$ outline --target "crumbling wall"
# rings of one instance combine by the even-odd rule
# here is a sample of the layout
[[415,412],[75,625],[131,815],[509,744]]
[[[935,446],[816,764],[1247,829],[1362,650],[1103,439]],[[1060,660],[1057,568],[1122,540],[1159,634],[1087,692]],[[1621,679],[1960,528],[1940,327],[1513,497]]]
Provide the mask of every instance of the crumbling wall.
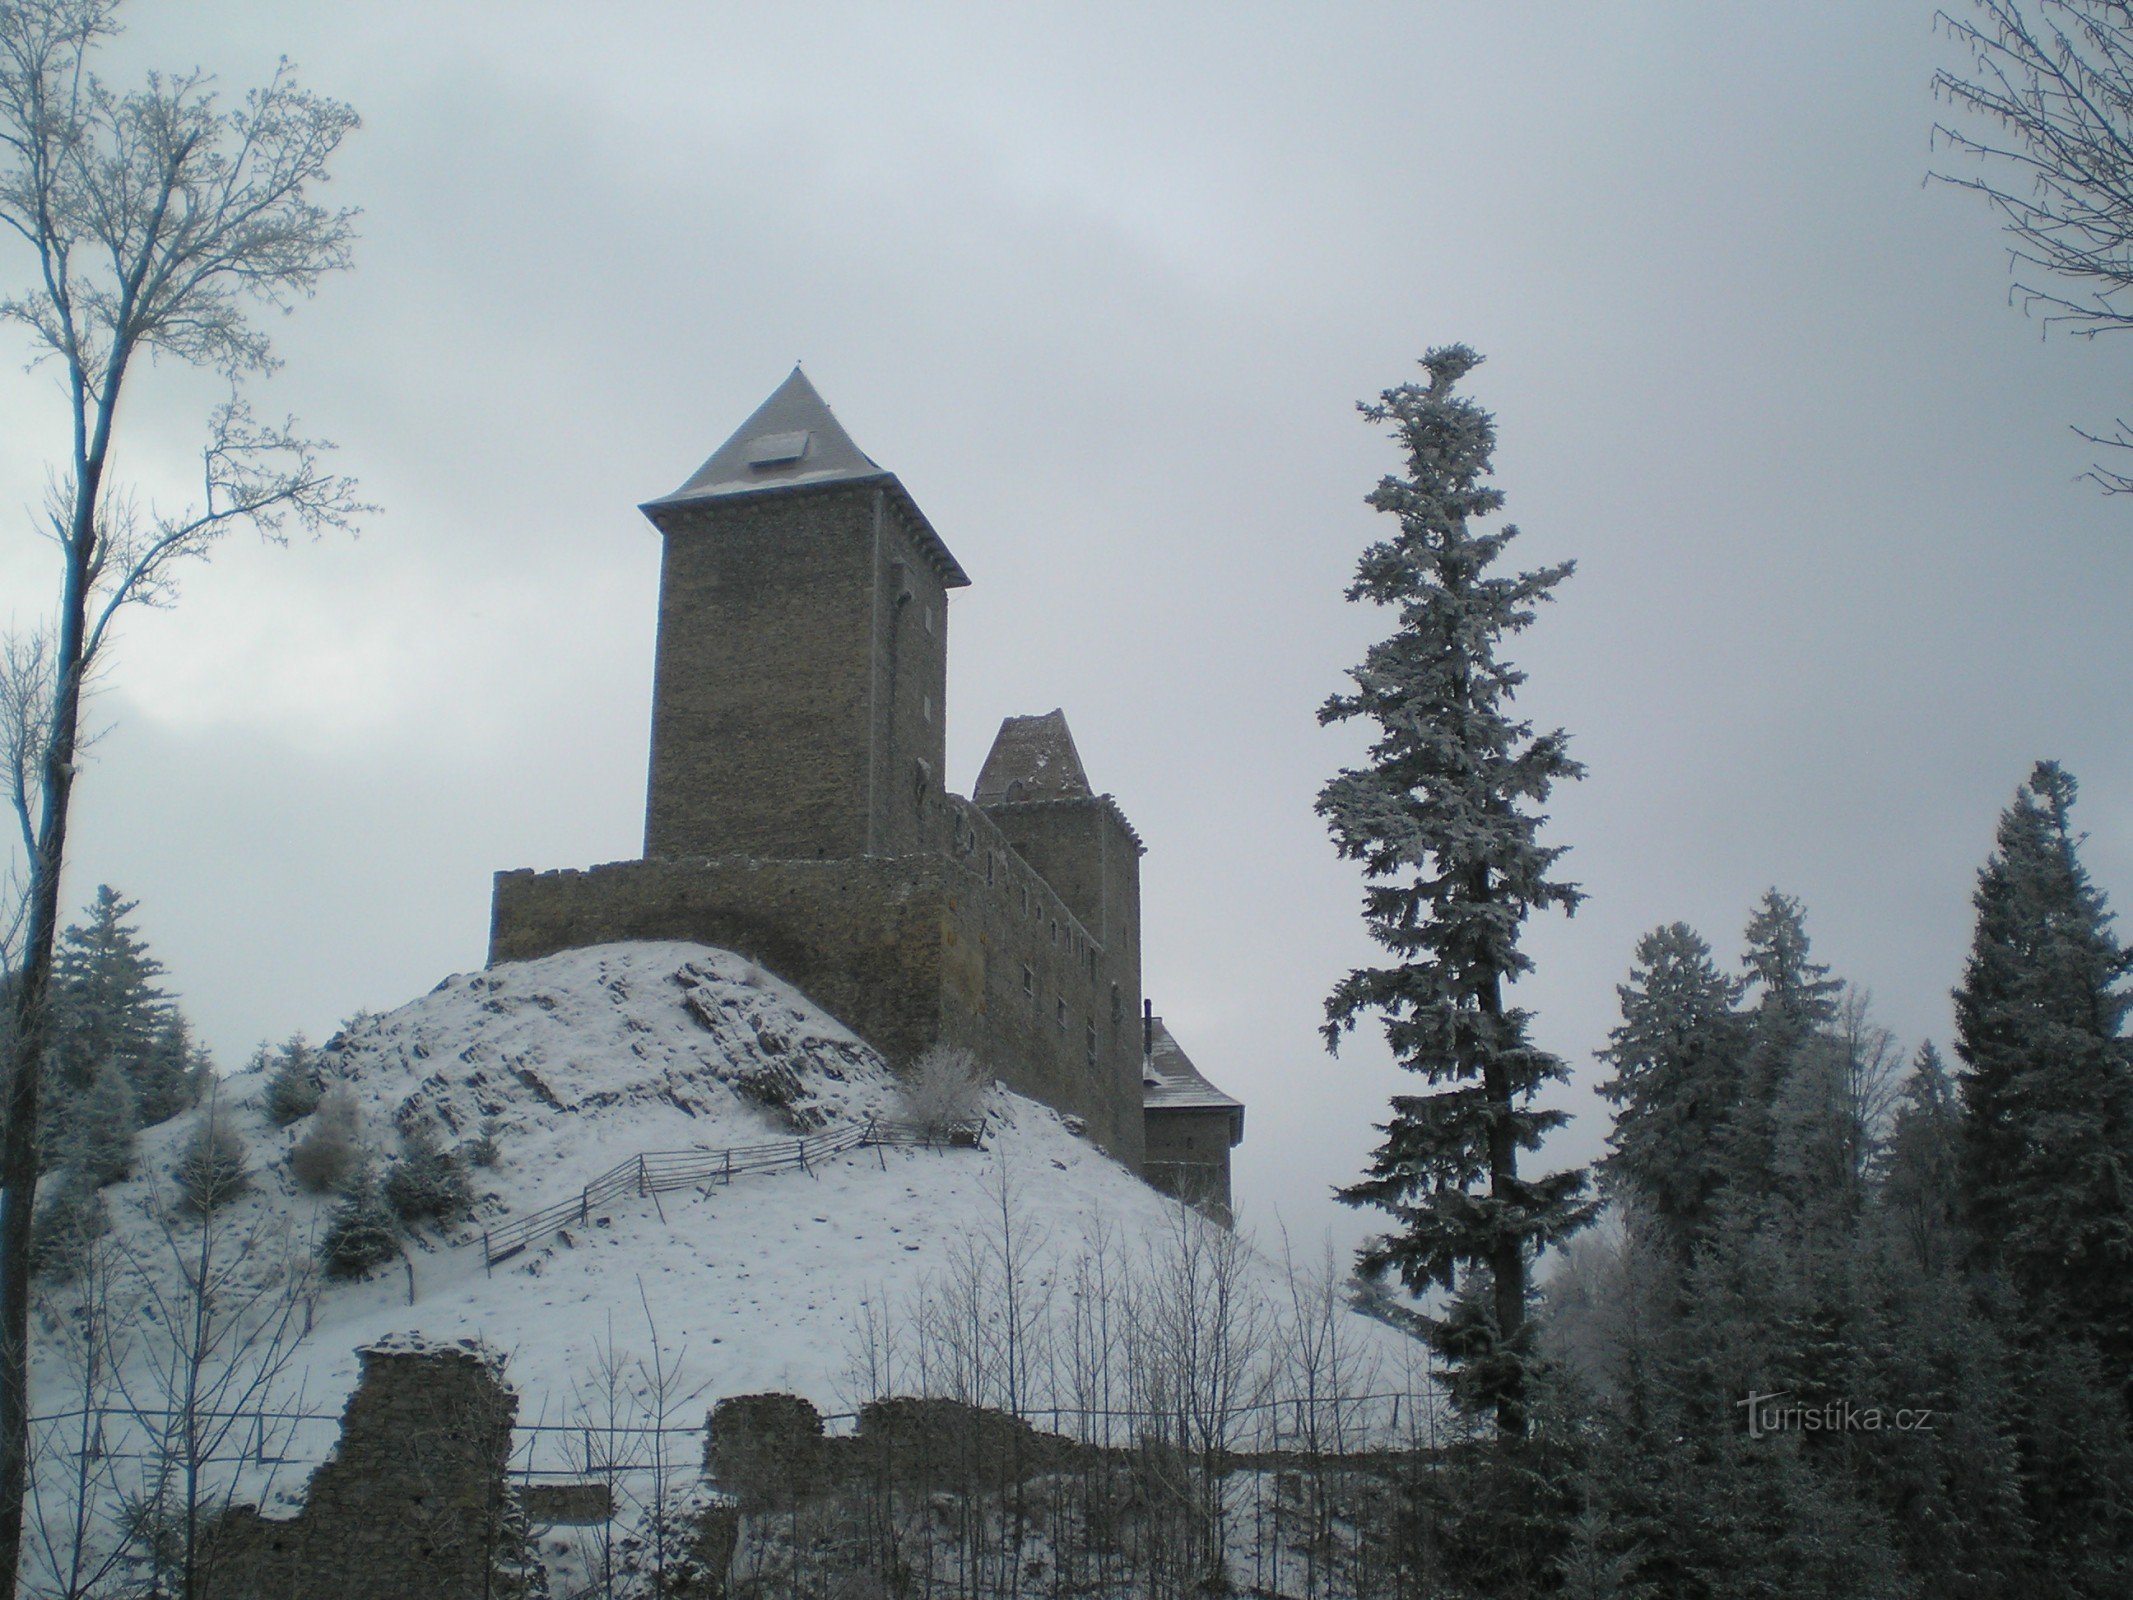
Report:
[[469,1341],[447,1346],[375,1347],[362,1352],[362,1376],[344,1411],[339,1449],[312,1477],[303,1511],[286,1520],[262,1518],[252,1506],[234,1507],[205,1535],[202,1560],[204,1600],[500,1600],[509,1590],[496,1580],[505,1525],[506,1475],[517,1400],[502,1380],[494,1354]]

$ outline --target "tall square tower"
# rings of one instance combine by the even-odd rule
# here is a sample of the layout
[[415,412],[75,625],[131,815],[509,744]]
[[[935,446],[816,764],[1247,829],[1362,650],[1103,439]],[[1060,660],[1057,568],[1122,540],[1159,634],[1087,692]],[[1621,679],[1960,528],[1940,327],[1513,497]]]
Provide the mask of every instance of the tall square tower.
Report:
[[770,397],[676,492],[641,508],[664,538],[645,839],[647,859],[684,859],[729,855],[793,861],[909,854],[921,849],[921,812],[941,788],[945,764],[947,594],[970,581],[899,480],[860,451],[798,367]]

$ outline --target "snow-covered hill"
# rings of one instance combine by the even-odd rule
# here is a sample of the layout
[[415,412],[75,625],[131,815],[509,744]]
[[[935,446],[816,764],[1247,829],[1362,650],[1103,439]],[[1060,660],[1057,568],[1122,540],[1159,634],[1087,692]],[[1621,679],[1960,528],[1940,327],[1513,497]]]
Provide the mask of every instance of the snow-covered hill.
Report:
[[[276,1387],[281,1401],[332,1414],[354,1384],[358,1348],[392,1335],[480,1339],[506,1353],[523,1423],[581,1416],[603,1368],[649,1354],[655,1333],[665,1360],[682,1359],[690,1423],[720,1396],[777,1388],[800,1392],[832,1412],[863,1398],[853,1369],[882,1354],[929,1294],[1011,1252],[1028,1292],[1061,1309],[1097,1251],[1124,1260],[1201,1228],[1043,1107],[993,1090],[984,1149],[858,1149],[815,1166],[655,1197],[630,1195],[495,1268],[486,1267],[480,1230],[575,1194],[589,1178],[638,1153],[742,1145],[896,1114],[896,1085],[877,1054],[791,989],[732,953],[689,944],[637,943],[582,950],[451,978],[410,1006],[352,1024],[324,1056],[330,1081],[346,1084],[362,1109],[364,1138],[382,1158],[398,1149],[397,1130],[426,1125],[448,1150],[490,1135],[499,1159],[472,1171],[478,1200],[473,1221],[411,1240],[407,1259],[362,1282],[309,1284],[305,1334]],[[288,1162],[310,1119],[277,1130],[265,1117],[263,1073],[223,1081],[218,1106],[247,1143],[252,1189],[214,1217],[236,1283],[295,1284],[333,1200],[300,1190]],[[176,1209],[172,1171],[198,1113],[144,1134],[140,1172],[107,1192],[115,1239],[133,1272],[176,1286],[203,1224]],[[72,1288],[52,1293],[35,1374],[41,1410],[69,1403],[63,1338]],[[1412,1366],[1413,1347],[1381,1326],[1339,1313],[1350,1347],[1388,1372]],[[1256,1255],[1244,1256],[1244,1287],[1274,1317],[1291,1296],[1287,1277]],[[161,1336],[143,1324],[128,1339],[134,1361],[146,1361]],[[315,1460],[332,1442],[315,1427],[288,1453]]]

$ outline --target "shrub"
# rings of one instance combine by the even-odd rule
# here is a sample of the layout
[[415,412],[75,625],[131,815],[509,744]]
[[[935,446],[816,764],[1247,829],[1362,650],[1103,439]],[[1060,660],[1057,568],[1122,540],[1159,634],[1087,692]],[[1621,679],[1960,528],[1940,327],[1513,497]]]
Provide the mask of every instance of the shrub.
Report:
[[285,1127],[316,1111],[323,1095],[323,1086],[317,1054],[299,1031],[278,1048],[262,1047],[254,1059],[255,1067],[271,1072],[263,1103],[267,1115],[276,1127]]
[[249,1188],[245,1146],[239,1134],[211,1107],[185,1144],[175,1174],[183,1206],[200,1214],[210,1213]]
[[957,1125],[975,1121],[983,1102],[986,1084],[974,1052],[966,1048],[937,1043],[926,1050],[899,1083],[899,1099],[904,1116],[930,1134],[944,1134]]
[[290,1170],[297,1183],[310,1193],[326,1193],[342,1186],[357,1166],[360,1150],[360,1113],[352,1094],[342,1085],[324,1094],[312,1116],[311,1128],[290,1154]]
[[472,1193],[467,1179],[455,1157],[442,1151],[427,1130],[420,1127],[403,1133],[401,1155],[388,1174],[385,1185],[385,1197],[401,1222],[411,1225],[425,1220],[447,1225],[466,1216],[472,1209]]
[[362,1160],[354,1166],[348,1180],[346,1196],[329,1217],[319,1245],[319,1258],[328,1278],[359,1279],[400,1254],[400,1232],[396,1218],[377,1181],[372,1165]]
[[79,1168],[69,1167],[56,1178],[33,1218],[31,1253],[33,1270],[60,1279],[71,1277],[82,1266],[91,1244],[108,1229],[108,1217],[102,1195],[92,1177]]

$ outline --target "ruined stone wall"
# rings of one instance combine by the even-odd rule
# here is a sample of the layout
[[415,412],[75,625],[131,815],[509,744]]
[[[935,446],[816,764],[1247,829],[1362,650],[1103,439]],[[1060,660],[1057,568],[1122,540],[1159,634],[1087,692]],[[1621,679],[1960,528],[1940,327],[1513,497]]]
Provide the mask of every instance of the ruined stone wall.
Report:
[[490,1355],[474,1348],[362,1352],[362,1377],[344,1412],[339,1449],[313,1476],[302,1512],[287,1520],[265,1520],[249,1505],[231,1509],[208,1533],[202,1547],[203,1600],[484,1600],[495,1592],[516,1397],[502,1382]]
[[646,826],[647,857],[682,858],[731,853],[793,859],[866,854],[871,784],[870,680],[878,598],[878,490],[862,485],[735,500],[668,515],[662,571]]

